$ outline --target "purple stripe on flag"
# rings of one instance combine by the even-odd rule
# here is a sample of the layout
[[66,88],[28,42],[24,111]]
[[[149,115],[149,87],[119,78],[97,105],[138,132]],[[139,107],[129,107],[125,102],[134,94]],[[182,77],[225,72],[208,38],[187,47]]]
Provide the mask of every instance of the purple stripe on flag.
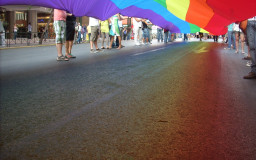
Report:
[[117,7],[111,0],[1,0],[0,2],[0,6],[9,5],[24,5],[39,6],[64,10],[68,12],[73,14],[78,17],[81,16],[85,16],[94,17],[103,20],[110,18],[112,16],[117,13],[121,13],[123,15],[131,17],[140,17],[145,18],[150,20],[153,24],[158,25],[164,28],[168,28],[171,32],[175,33],[179,33],[180,29],[172,23],[164,19],[161,15],[157,14],[151,10],[147,9],[142,9],[135,6],[131,6],[126,8],[122,10]]

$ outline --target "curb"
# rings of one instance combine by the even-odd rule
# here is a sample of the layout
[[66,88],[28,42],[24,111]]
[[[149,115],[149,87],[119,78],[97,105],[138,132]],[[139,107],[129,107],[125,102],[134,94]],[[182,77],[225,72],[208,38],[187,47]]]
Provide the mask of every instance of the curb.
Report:
[[[52,44],[37,45],[25,46],[23,46],[10,47],[0,48],[0,50],[17,49],[20,48],[26,48],[39,47],[50,46],[54,46],[57,44],[55,43]],[[83,43],[79,43],[82,44],[88,44],[88,42],[81,42]],[[77,45],[75,43],[72,45]]]
[[56,44],[47,44],[45,45],[39,45],[25,46],[20,46],[12,47],[0,48],[0,50],[5,50],[12,49],[25,48],[39,47],[48,46],[52,46]]

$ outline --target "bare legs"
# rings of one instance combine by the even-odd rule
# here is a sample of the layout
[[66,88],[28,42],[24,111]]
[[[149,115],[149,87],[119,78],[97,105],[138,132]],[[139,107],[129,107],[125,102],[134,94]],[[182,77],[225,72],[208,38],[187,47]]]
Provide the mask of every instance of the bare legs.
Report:
[[58,57],[62,56],[62,45],[64,44],[60,43],[57,43],[56,45]]
[[121,45],[122,47],[121,42],[121,36],[118,36],[119,43],[119,47],[116,49],[121,49]]
[[[121,38],[122,37],[118,36],[117,37],[119,41],[119,47],[116,49],[121,49],[122,45],[121,44]],[[114,36],[112,36],[111,39],[109,48],[112,48],[112,45],[114,40]]]
[[240,52],[239,51],[239,37],[240,37],[241,41],[241,50],[243,54],[244,52],[244,46],[245,38],[244,34],[240,32],[240,36],[239,35],[239,32],[237,32],[235,33],[236,47],[236,53]]
[[56,46],[57,50],[57,54],[58,58],[57,56],[57,61],[63,60],[68,61],[69,59],[68,58],[63,56],[62,53],[62,48],[63,44],[61,43],[57,43]]
[[114,36],[111,36],[110,45],[109,47],[111,50],[113,42],[114,38]]
[[72,47],[73,45],[73,41],[66,41],[66,56],[69,54],[71,54]]
[[95,47],[97,49],[98,49],[97,42],[98,41],[92,42],[94,41],[90,41],[90,46],[92,51],[93,47],[93,43]]

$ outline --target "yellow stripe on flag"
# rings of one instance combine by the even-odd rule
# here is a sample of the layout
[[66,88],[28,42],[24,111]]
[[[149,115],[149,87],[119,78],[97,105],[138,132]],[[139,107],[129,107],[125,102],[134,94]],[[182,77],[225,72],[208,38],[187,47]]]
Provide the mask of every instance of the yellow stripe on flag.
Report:
[[201,28],[200,27],[200,32],[205,33],[209,33],[209,32]]
[[168,10],[177,17],[183,20],[186,20],[186,15],[190,4],[190,0],[166,0],[166,5]]

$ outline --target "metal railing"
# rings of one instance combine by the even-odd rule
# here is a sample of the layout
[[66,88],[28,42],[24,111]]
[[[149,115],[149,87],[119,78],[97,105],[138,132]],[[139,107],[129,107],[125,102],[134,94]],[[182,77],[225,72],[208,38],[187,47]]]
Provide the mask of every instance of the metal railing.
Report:
[[[51,33],[35,32],[18,32],[16,33],[12,32],[8,32],[6,33],[5,34],[5,43],[6,47],[21,46],[39,45],[43,44],[54,43],[55,41],[55,33]],[[42,43],[40,43],[40,40],[43,35]]]

